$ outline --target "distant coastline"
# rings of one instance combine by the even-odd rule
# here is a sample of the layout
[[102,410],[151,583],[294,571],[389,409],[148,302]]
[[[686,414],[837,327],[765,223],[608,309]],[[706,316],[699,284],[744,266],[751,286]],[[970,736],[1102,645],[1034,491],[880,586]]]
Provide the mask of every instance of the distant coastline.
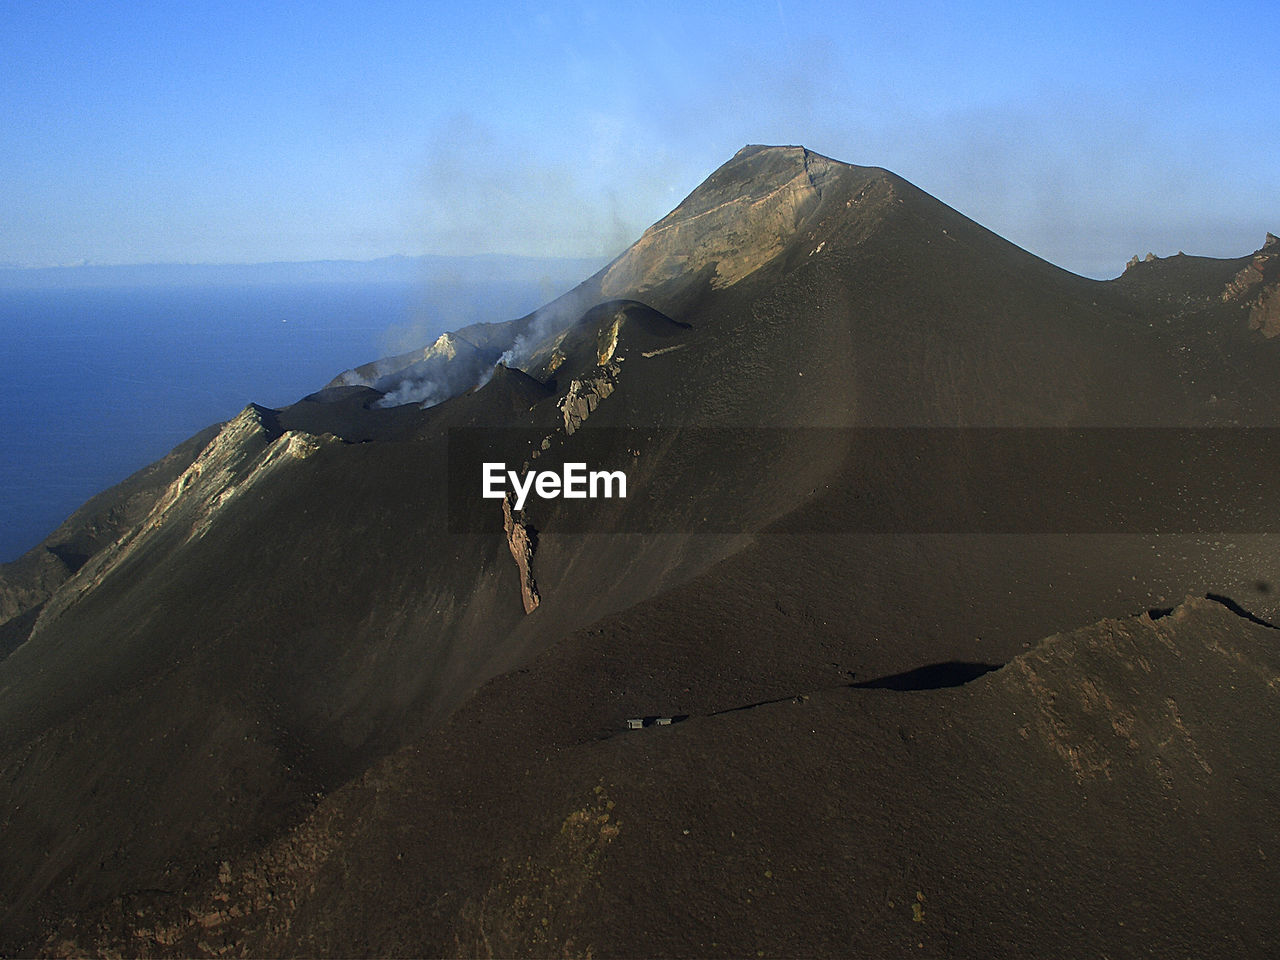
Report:
[[557,285],[586,278],[606,263],[608,257],[580,258],[531,257],[499,254],[481,254],[464,256],[427,255],[415,256],[392,256],[369,260],[329,260],[215,264],[162,263],[111,265],[24,266],[0,264],[0,289],[43,289],[105,287],[189,286],[202,285],[229,286],[311,283],[370,283],[385,282],[438,284],[442,282],[483,283],[536,283],[549,279]]

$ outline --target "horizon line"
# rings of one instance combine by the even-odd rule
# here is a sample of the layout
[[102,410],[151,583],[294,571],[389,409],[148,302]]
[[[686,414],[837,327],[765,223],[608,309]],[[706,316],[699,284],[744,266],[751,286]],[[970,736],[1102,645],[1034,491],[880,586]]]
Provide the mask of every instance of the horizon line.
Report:
[[87,269],[190,268],[250,267],[275,266],[300,266],[324,264],[372,264],[394,261],[442,259],[460,260],[500,259],[534,261],[574,261],[611,259],[619,254],[546,255],[486,251],[465,253],[396,253],[367,258],[325,257],[293,260],[284,259],[230,261],[178,261],[152,260],[129,262],[100,262],[96,261],[31,263],[27,262],[0,262],[0,272],[68,271]]

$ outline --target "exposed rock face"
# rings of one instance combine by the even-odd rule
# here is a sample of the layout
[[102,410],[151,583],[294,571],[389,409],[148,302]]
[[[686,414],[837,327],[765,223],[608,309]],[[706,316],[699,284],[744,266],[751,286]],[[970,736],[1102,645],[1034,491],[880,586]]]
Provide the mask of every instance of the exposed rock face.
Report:
[[[1021,733],[1057,754],[1070,772],[1080,783],[1129,776],[1152,777],[1162,792],[1174,792],[1179,782],[1206,782],[1231,761],[1221,749],[1228,735],[1204,721],[1213,711],[1213,690],[1232,689],[1243,700],[1271,707],[1277,664],[1273,645],[1257,642],[1266,636],[1217,601],[1192,597],[1155,622],[1148,616],[1101,623],[1047,639],[1009,664],[993,681],[1009,703],[1020,703]],[[1194,671],[1187,666],[1191,656],[1199,657]]]
[[1250,317],[1249,321],[1250,329],[1259,331],[1268,339],[1280,334],[1280,285],[1273,285],[1268,288],[1264,289],[1250,311]]
[[573,434],[597,407],[601,401],[611,395],[614,390],[617,367],[611,364],[602,376],[585,379],[574,379],[571,383],[569,389],[564,398],[560,401],[566,433]]
[[625,298],[600,302],[585,311],[577,321],[554,335],[550,335],[530,352],[524,370],[547,382],[560,375],[566,380],[595,378],[601,368],[615,373],[626,356],[638,345],[640,350],[684,333],[691,325],[672,318],[641,301]]
[[[604,275],[602,289],[605,296],[620,296],[626,291],[643,291],[680,275],[696,273],[714,264],[713,287],[729,287],[779,255],[805,219],[816,209],[825,185],[838,175],[842,165],[800,147],[769,147],[747,146],[667,216],[652,226]],[[748,181],[752,188],[743,193],[740,167],[749,165],[761,168]]]
[[598,354],[597,364],[603,367],[610,363],[617,349],[620,331],[623,323],[623,315],[619,314],[613,321],[601,334],[598,345]]
[[[91,499],[39,545],[14,562],[0,565],[0,625],[10,621],[45,602],[54,591],[97,553],[112,544],[143,519],[170,485],[217,434],[220,428],[213,426],[181,444],[160,460],[137,472],[121,483]],[[6,652],[4,639],[0,639],[0,657]]]
[[509,497],[503,499],[503,524],[509,548],[519,570],[521,587],[521,595],[525,613],[531,613],[540,604],[540,598],[531,568],[532,560],[536,547],[536,533],[525,523],[514,518]]
[[1280,334],[1280,239],[1268,232],[1264,246],[1256,252],[1249,264],[1239,271],[1227,285],[1222,294],[1223,302],[1240,302],[1249,306],[1249,329],[1261,332],[1265,338],[1270,339]]
[[295,431],[283,432],[274,424],[272,412],[252,404],[224,427],[217,437],[168,489],[141,525],[131,533],[131,543],[136,543],[173,516],[188,518],[191,525],[186,538],[200,537],[207,529],[214,515],[245,490],[281,463],[293,459],[305,459],[319,449],[322,439]]
[[111,571],[154,539],[162,531],[178,531],[183,543],[203,536],[220,513],[246,491],[290,462],[309,458],[326,443],[339,442],[331,435],[317,437],[297,431],[280,432],[270,411],[252,404],[229,422],[155,502],[145,519],[87,561],[48,601],[34,627],[33,634],[85,594],[96,588]]
[[1126,272],[1141,264],[1154,263],[1160,259],[1152,252],[1148,252],[1145,256],[1141,258],[1136,254],[1127,261],[1125,268]]
[[1254,257],[1253,261],[1238,272],[1227,285],[1222,294],[1223,301],[1228,302],[1244,299],[1264,281],[1264,271],[1268,257],[1259,255]]

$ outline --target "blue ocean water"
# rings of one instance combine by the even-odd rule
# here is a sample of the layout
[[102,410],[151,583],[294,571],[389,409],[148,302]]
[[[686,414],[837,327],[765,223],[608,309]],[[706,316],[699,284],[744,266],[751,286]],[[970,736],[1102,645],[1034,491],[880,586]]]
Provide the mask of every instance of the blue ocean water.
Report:
[[0,537],[0,562],[11,560],[38,543],[85,500],[151,462],[203,427],[235,416],[250,401],[279,408],[323,387],[336,373],[388,353],[387,331],[414,326],[423,343],[453,324],[442,316],[434,331],[425,323],[420,292],[409,283],[387,282],[262,284],[242,287],[184,286],[19,290],[0,290]]

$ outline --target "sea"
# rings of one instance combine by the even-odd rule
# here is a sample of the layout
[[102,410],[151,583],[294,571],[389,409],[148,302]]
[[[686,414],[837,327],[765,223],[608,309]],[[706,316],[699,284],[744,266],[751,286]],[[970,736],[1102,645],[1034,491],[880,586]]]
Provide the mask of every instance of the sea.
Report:
[[548,300],[548,279],[499,283],[458,277],[437,291],[413,281],[125,285],[0,290],[0,562],[9,562],[39,543],[88,498],[129,476],[206,426],[233,418],[250,402],[280,408],[324,387],[337,374],[361,363],[428,344],[442,332],[481,319],[504,320],[525,314]]

